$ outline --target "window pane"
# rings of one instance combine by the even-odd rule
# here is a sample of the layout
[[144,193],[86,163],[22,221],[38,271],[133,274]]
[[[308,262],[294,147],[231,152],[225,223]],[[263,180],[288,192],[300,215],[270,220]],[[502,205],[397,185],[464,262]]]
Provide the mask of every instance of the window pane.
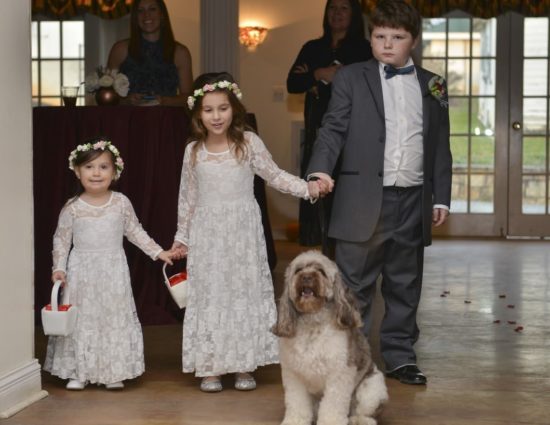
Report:
[[476,57],[485,56],[496,56],[496,19],[494,18],[486,20],[474,18],[473,21],[473,46],[472,44],[473,51],[472,55]]
[[60,75],[60,61],[41,61],[41,85],[42,95],[45,96],[52,95],[56,96],[60,96],[60,88],[61,84]]
[[31,56],[33,59],[38,57],[38,25],[36,21],[31,22]]
[[445,65],[446,61],[445,60],[435,59],[423,59],[422,63],[422,67],[441,76],[445,76],[446,75],[445,70]]
[[525,98],[523,101],[523,134],[546,134],[547,110],[547,98]]
[[523,173],[537,173],[546,172],[546,154],[547,156],[546,147],[546,142],[545,138],[524,138],[523,141],[522,167]]
[[467,174],[453,174],[452,179],[451,211],[454,213],[467,213]]
[[524,95],[547,95],[547,74],[548,60],[544,59],[535,60],[534,58],[529,60],[524,60]]
[[449,100],[449,108],[450,120],[451,134],[468,134],[468,98],[455,98],[451,97]]
[[448,57],[466,57],[470,56],[470,18],[451,18],[449,21],[449,48]]
[[548,52],[548,18],[524,18],[524,57],[543,56],[547,56]]
[[422,54],[426,57],[444,57],[446,52],[446,19],[435,18],[433,19],[423,19],[422,24],[423,25],[422,32]]
[[490,214],[494,212],[494,176],[491,174],[471,174],[470,201],[470,212],[475,213],[481,213]]
[[41,58],[60,58],[60,27],[59,22],[51,21],[45,21],[40,23],[40,52]]
[[38,81],[38,61],[32,61],[32,96],[38,96],[39,92]]
[[494,136],[495,112],[495,98],[479,98],[471,98],[472,105],[471,128],[471,133],[478,136],[481,135],[490,136]]
[[61,99],[58,97],[42,97],[41,104],[43,106],[61,106]]
[[450,138],[450,142],[451,150],[453,161],[453,171],[467,171],[468,167],[468,137],[457,137],[455,136]]
[[494,172],[494,166],[495,146],[494,137],[472,137],[471,142],[471,167],[476,171]]
[[63,58],[84,58],[84,21],[63,21]]
[[522,214],[545,214],[546,210],[545,200],[546,198],[546,189],[545,184],[546,180],[546,176],[523,176],[522,197]]
[[472,62],[472,95],[495,95],[496,65],[496,59],[474,59]]
[[457,59],[453,60],[448,60],[448,74],[447,81],[448,85],[449,95],[469,95],[469,88],[470,60],[464,59]]
[[79,86],[84,80],[84,61],[80,60],[68,60],[63,62],[63,86]]

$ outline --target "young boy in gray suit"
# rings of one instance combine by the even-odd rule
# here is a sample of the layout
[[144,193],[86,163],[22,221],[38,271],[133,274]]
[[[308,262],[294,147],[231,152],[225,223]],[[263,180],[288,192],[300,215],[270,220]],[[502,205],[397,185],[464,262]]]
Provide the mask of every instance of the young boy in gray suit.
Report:
[[413,347],[419,336],[416,316],[421,290],[424,246],[431,245],[431,225],[439,226],[445,222],[449,213],[452,178],[452,160],[449,143],[449,120],[446,82],[443,78],[413,64],[411,53],[418,42],[421,20],[419,12],[403,0],[381,0],[368,21],[374,59],[344,67],[336,75],[333,81],[331,102],[318,135],[308,170],[308,176],[317,176],[328,191],[331,184],[330,175],[340,154],[343,160],[335,193],[328,235],[336,240],[335,258],[346,283],[357,296],[363,317],[365,333],[369,333],[371,304],[375,294],[377,277],[381,274],[383,278],[381,290],[385,303],[385,311],[380,330],[380,346],[388,376],[409,384],[427,384],[427,379],[417,366]]

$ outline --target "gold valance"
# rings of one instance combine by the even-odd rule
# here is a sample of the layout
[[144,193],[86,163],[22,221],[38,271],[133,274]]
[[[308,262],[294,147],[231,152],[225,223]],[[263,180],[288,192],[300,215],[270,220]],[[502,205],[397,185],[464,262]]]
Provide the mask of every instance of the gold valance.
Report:
[[98,16],[104,19],[117,19],[129,13],[133,0],[32,0],[32,14],[41,14],[54,19],[67,19],[85,13],[90,13]]
[[[550,0],[405,0],[409,3],[416,7],[423,17],[440,17],[454,10],[458,9],[468,13],[475,17],[484,18],[491,18],[509,12],[516,12],[522,15],[530,17],[550,17]],[[376,7],[377,0],[361,0],[364,13],[369,14]]]

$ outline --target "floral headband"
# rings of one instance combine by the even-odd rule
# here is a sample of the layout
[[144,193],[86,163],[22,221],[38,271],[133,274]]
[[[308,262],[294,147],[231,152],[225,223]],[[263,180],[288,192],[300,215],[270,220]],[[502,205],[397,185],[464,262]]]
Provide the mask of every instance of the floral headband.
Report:
[[71,152],[68,159],[69,163],[69,169],[74,170],[75,165],[74,163],[76,159],[77,159],[81,152],[86,152],[92,150],[98,150],[105,151],[106,149],[114,155],[115,159],[115,164],[116,172],[115,179],[119,178],[124,168],[124,163],[120,155],[119,151],[110,141],[106,140],[100,140],[94,143],[89,143],[78,145],[76,149]]
[[195,90],[193,95],[189,96],[187,100],[187,104],[190,110],[192,110],[198,97],[204,96],[208,92],[212,92],[218,89],[227,89],[233,92],[233,93],[239,100],[242,99],[242,93],[240,89],[236,83],[232,83],[226,80],[222,80],[211,84],[206,84],[201,88]]

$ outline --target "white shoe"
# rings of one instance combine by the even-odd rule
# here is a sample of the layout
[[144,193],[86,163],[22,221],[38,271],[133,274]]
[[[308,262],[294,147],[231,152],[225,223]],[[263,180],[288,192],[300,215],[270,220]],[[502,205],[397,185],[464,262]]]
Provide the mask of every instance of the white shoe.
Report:
[[74,379],[70,379],[66,386],[67,391],[68,390],[82,390],[86,387],[87,383],[88,382],[84,382]]
[[105,385],[107,390],[120,390],[124,388],[124,383],[121,381],[117,382],[116,382],[108,384]]

